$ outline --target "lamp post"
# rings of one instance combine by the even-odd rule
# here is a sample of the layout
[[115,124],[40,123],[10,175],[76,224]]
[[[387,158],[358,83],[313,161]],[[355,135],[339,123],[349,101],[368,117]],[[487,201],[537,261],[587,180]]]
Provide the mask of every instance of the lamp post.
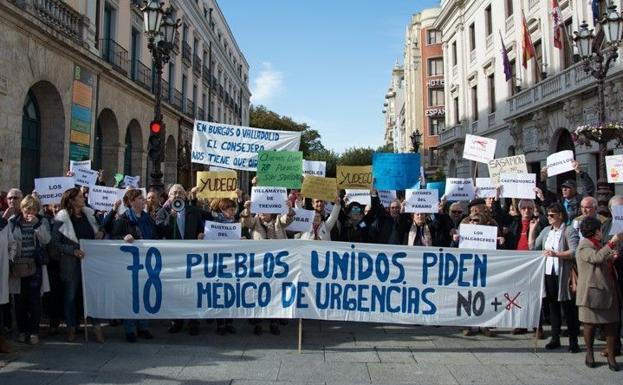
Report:
[[417,153],[418,153],[421,142],[422,135],[418,128],[417,130],[416,128],[416,132],[412,133],[410,136],[412,147],[412,152]]
[[149,187],[160,192],[164,189],[161,164],[164,159],[164,149],[163,132],[165,127],[161,111],[162,79],[163,66],[169,62],[180,21],[174,19],[172,8],[163,9],[164,3],[156,0],[145,0],[140,10],[143,14],[144,22],[144,31],[148,38],[148,47],[152,55],[152,61],[156,72],[155,77],[154,92],[155,96],[154,119],[150,125],[150,135],[148,145],[148,155],[152,162]]
[[[601,128],[606,122],[606,111],[604,90],[605,80],[612,62],[618,58],[618,47],[621,41],[621,33],[623,29],[623,21],[614,4],[610,3],[601,23],[606,46],[602,48],[602,41],[594,42],[595,37],[592,29],[589,29],[587,23],[583,21],[579,32],[574,32],[574,41],[579,49],[579,54],[583,60],[584,71],[591,74],[597,81],[598,109],[598,123]],[[612,139],[603,134],[599,142],[599,164],[596,196],[600,211],[608,212],[607,205],[613,194],[607,182],[605,159],[607,152],[607,143]]]

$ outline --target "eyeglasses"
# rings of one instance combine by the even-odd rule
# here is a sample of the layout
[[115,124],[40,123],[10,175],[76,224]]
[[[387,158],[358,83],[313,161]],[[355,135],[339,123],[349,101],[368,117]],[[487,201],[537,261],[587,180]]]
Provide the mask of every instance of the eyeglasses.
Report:
[[560,214],[556,213],[548,213],[547,216],[551,218],[553,218],[557,216],[558,215]]
[[454,214],[460,214],[464,213],[462,211],[458,211],[452,210],[451,213]]

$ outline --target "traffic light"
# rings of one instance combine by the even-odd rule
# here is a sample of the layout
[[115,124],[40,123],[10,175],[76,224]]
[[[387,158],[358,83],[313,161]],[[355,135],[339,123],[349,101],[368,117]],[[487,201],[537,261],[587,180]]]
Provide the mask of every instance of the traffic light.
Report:
[[164,160],[164,155],[162,137],[162,132],[164,127],[164,123],[158,120],[155,120],[150,123],[150,134],[148,142],[148,155],[150,159],[156,161],[160,161]]

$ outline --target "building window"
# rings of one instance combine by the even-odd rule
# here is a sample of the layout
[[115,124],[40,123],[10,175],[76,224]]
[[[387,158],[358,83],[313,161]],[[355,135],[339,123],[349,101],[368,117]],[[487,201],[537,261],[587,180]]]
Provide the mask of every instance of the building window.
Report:
[[494,74],[492,74],[488,76],[488,85],[489,105],[489,109],[490,113],[494,113],[496,110],[496,106],[495,85],[495,79]]
[[440,106],[444,105],[444,90],[442,89],[430,89],[429,87],[428,100],[428,105],[429,107],[436,106]]
[[429,134],[430,136],[439,135],[444,129],[445,131],[445,122],[444,118],[434,117],[429,117]]
[[455,66],[457,65],[458,61],[457,43],[455,39],[452,44],[452,65]]
[[187,76],[183,74],[182,77],[182,91],[181,89],[182,97],[182,110],[186,111],[185,110],[186,106],[187,84]]
[[188,36],[188,26],[187,24],[183,24],[182,27],[182,40],[183,42],[187,42]]
[[441,32],[437,30],[427,30],[427,44],[431,45],[432,44],[437,44],[441,43]]
[[473,122],[474,121],[478,121],[479,119],[478,101],[478,97],[477,86],[476,85],[471,88],[472,113]]
[[433,59],[428,59],[428,76],[441,76],[444,74],[443,67],[443,58],[431,58]]
[[505,1],[506,5],[506,18],[507,18],[513,15],[513,1],[515,0],[507,0]]
[[457,97],[455,97],[453,101],[454,113],[454,121],[455,125],[459,125],[460,124],[459,109],[459,98]]
[[470,47],[470,51],[471,51],[475,50],[476,46],[475,28],[475,24],[473,22],[469,27],[469,35]]
[[488,5],[485,9],[485,28],[486,36],[487,36],[491,35],[492,31],[492,20],[491,5]]
[[513,61],[510,61],[511,73],[511,78],[509,82],[510,86],[510,90],[509,95],[514,95],[517,91],[517,84],[515,60],[511,60]]
[[533,69],[534,67],[534,76],[535,82],[539,82],[540,81],[542,77],[541,72],[542,72],[541,63],[543,63],[542,58],[543,53],[542,52],[542,44],[540,40],[536,42],[535,41],[534,45],[536,56],[532,61],[534,62]]

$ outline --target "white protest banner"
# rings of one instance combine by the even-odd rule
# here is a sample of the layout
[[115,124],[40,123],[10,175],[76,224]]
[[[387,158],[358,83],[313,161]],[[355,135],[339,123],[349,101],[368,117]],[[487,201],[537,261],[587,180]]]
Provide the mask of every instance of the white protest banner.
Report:
[[521,154],[521,155],[512,156],[503,158],[494,159],[488,162],[489,175],[492,181],[492,184],[495,186],[499,185],[499,177],[501,173],[528,173],[527,166],[525,155]]
[[623,183],[623,154],[619,155],[614,155],[605,157],[606,166],[608,183]]
[[574,170],[573,163],[575,159],[573,151],[569,150],[565,150],[552,154],[547,157],[547,173],[548,177],[558,175],[570,171]]
[[370,190],[364,189],[345,189],[345,195],[344,199],[349,203],[353,202],[357,202],[362,205],[369,206],[371,205],[371,197]]
[[74,171],[74,184],[76,185],[90,187],[91,185],[95,185],[98,175],[98,171],[87,169],[79,168]]
[[69,189],[74,188],[74,179],[71,177],[51,177],[47,178],[38,178],[34,180],[35,189],[38,197],[43,205],[60,204],[63,193]]
[[204,240],[240,240],[242,236],[241,233],[242,228],[241,223],[222,223],[210,221],[205,221],[204,230]]
[[500,175],[501,191],[502,197],[506,198],[529,199],[535,199],[536,193],[535,195],[534,189],[536,186],[536,174],[531,173],[525,174],[506,174],[504,173]]
[[496,186],[493,185],[491,178],[476,178],[476,182],[475,195],[479,198],[496,198]]
[[246,171],[257,171],[258,152],[271,150],[282,151],[299,151],[301,132],[278,131],[208,122],[195,120],[192,143],[192,162]]
[[326,161],[315,161],[303,160],[303,175],[308,175],[325,177],[326,169]]
[[483,163],[487,163],[495,157],[495,150],[497,141],[494,139],[467,134],[465,137],[465,141],[463,154],[463,158]]
[[421,189],[407,189],[405,192],[405,202],[406,200],[405,212],[410,213],[438,213],[439,195],[438,197],[439,192],[435,189],[431,190]]
[[92,185],[89,191],[88,198],[88,202],[91,207],[95,210],[106,211],[111,211],[113,207],[115,202],[119,199],[118,195],[120,190],[116,188],[112,187],[100,186]]
[[393,200],[397,199],[396,191],[394,190],[379,190],[378,193],[379,198],[380,202],[384,208],[389,209],[390,205]]
[[614,205],[611,207],[612,217],[612,222],[609,234],[607,235],[612,235],[617,234],[623,232],[623,205]]
[[496,250],[497,240],[497,226],[489,226],[469,224],[460,224],[459,229],[460,238],[459,243],[459,248],[461,249],[465,248],[469,249],[486,250]]
[[123,182],[126,188],[130,187],[135,188],[139,188],[140,178],[140,176],[131,176],[125,175],[124,178]]
[[445,191],[444,195],[448,201],[471,201],[474,197],[474,189],[473,182],[471,178],[446,178]]
[[308,319],[431,325],[512,328],[530,328],[539,325],[545,261],[538,251],[479,250],[376,244],[359,244],[297,240],[245,241],[196,241],[138,240],[131,244],[120,241],[83,240],[80,247],[88,257],[83,260],[82,271],[84,276],[85,314],[104,319],[265,318]]
[[282,187],[263,187],[253,186],[252,188],[251,199],[251,213],[267,213],[271,214],[274,213],[278,214],[288,212],[287,201],[287,189]]
[[69,169],[71,172],[75,172],[75,170],[81,168],[90,170],[91,168],[91,160],[78,161],[70,160],[70,165]]
[[315,215],[315,210],[308,210],[300,208],[293,208],[295,214],[293,222],[285,229],[293,232],[308,232],[312,230],[313,222]]

